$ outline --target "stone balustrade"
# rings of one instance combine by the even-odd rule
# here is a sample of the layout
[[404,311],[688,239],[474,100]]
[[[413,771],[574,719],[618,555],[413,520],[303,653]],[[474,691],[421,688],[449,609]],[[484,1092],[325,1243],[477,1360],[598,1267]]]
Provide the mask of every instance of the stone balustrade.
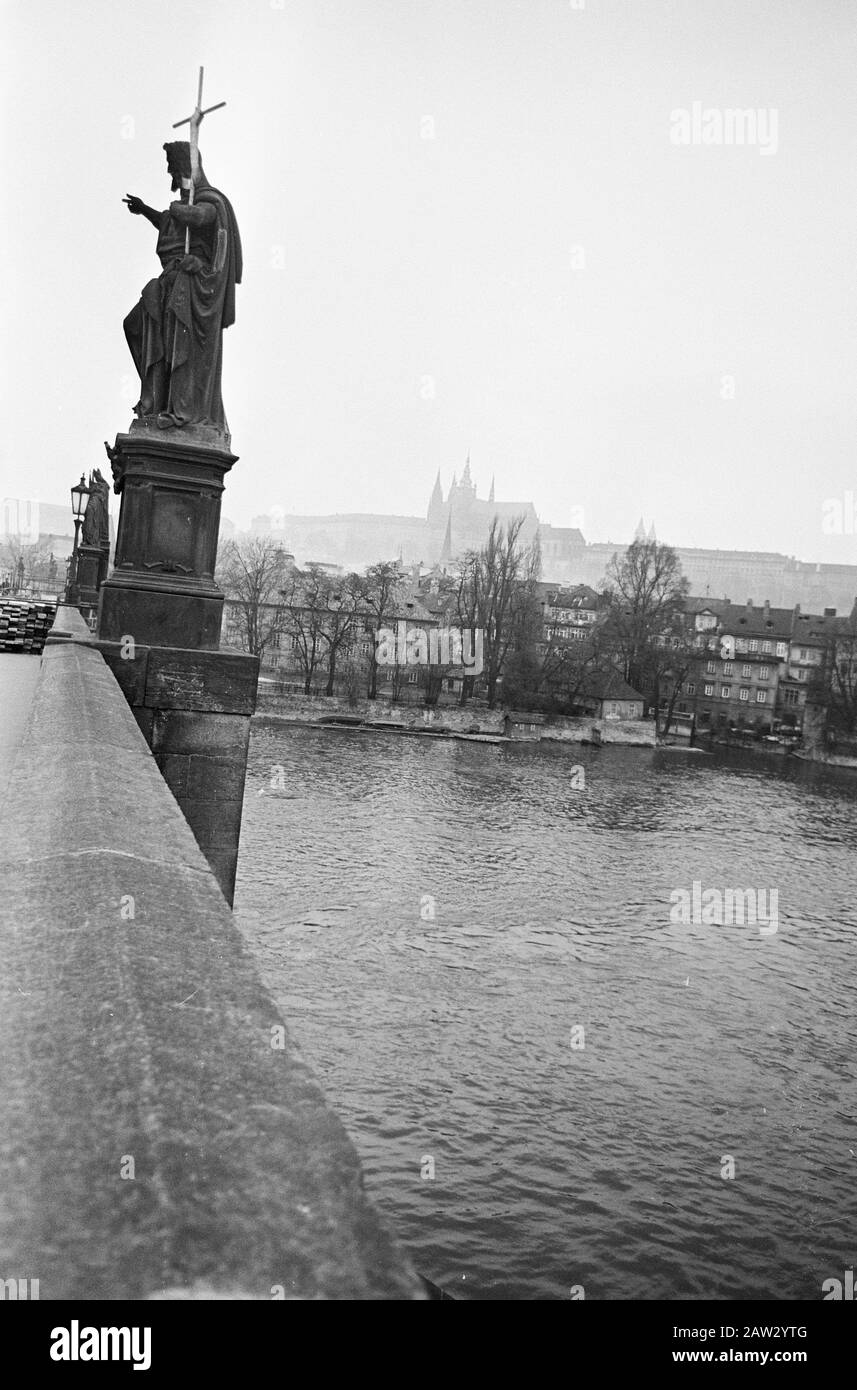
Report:
[[40,1299],[248,1298],[421,1299],[423,1289],[365,1194],[357,1153],[286,1031],[284,1020],[261,982],[215,878],[163,777],[119,686],[76,611],[61,607],[42,660],[28,728],[11,775],[0,830],[0,1280],[37,1280]]

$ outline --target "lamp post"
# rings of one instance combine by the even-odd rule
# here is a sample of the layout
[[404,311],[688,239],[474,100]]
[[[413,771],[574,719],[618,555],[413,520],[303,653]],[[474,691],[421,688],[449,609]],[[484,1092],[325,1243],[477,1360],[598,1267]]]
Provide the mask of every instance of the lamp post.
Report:
[[75,532],[73,550],[68,573],[65,597],[65,603],[75,603],[77,596],[77,565],[80,527],[84,516],[90,489],[86,484],[83,473],[79,483],[71,488],[72,509],[75,525]]

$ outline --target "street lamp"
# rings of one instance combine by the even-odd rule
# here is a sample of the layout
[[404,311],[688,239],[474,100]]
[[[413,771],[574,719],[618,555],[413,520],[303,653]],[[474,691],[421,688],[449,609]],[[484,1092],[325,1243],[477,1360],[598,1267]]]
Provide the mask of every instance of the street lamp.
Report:
[[85,513],[87,500],[90,494],[90,489],[86,484],[83,473],[79,483],[71,488],[72,509],[75,525],[75,535],[72,555],[69,567],[65,597],[65,603],[74,602],[76,598],[77,580],[77,561],[80,527]]
[[79,484],[71,488],[72,507],[73,513],[76,523],[81,523],[85,512],[86,500],[90,491],[85,482],[85,475],[82,474]]

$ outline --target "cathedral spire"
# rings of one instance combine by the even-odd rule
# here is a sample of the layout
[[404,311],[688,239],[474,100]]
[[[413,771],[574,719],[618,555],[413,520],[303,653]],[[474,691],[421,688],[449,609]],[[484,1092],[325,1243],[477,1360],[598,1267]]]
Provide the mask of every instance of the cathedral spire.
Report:
[[452,518],[451,510],[447,520],[446,529],[440,558],[441,564],[449,563],[452,558],[452,547],[451,524]]
[[438,469],[437,475],[433,490],[430,499],[427,515],[429,522],[439,523],[442,518],[443,500],[443,493],[440,478],[440,470]]
[[492,505],[495,501],[495,478],[493,474],[492,475],[489,496],[488,500]]

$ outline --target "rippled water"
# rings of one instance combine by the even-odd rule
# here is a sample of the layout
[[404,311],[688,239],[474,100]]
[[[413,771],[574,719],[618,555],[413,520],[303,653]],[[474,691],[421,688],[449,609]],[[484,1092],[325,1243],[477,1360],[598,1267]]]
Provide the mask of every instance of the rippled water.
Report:
[[[253,733],[235,908],[267,982],[362,1155],[370,1191],[420,1271],[460,1298],[554,1299],[582,1284],[587,1299],[818,1298],[824,1278],[838,1277],[857,1257],[857,1127],[854,1122],[857,1055],[857,777],[787,760],[637,750],[494,745],[260,725]],[[670,924],[670,892],[695,880],[706,886],[779,889],[779,930],[764,937],[756,927]],[[586,790],[570,786],[575,763],[585,766]],[[284,768],[285,789],[271,790],[271,765]],[[571,1028],[581,1025],[586,1046],[572,1049]],[[727,1155],[735,1160],[735,1179],[720,1176]]]

